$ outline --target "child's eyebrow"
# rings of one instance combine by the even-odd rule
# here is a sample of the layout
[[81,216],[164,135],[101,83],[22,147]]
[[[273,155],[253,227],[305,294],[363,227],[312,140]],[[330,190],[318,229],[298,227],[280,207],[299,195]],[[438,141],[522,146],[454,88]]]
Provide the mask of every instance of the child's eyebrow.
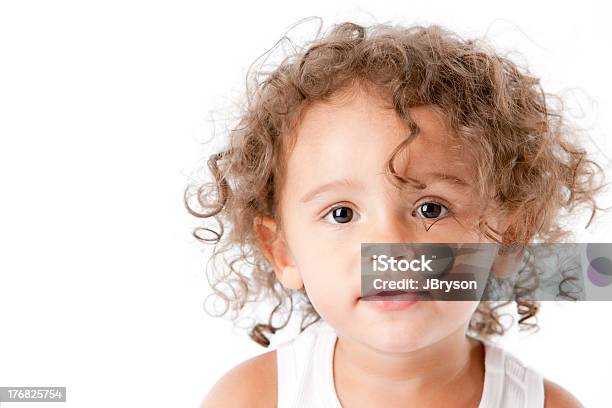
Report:
[[326,183],[311,190],[307,193],[300,199],[300,203],[306,203],[313,200],[318,196],[327,191],[344,186],[344,187],[359,188],[365,187],[361,181],[346,178],[342,178],[337,180]]
[[431,173],[426,173],[420,176],[416,176],[412,175],[412,177],[420,181],[425,181],[432,180],[440,182],[444,182],[452,186],[458,187],[464,189],[471,187],[470,184],[460,177],[452,174],[439,172],[429,172]]
[[425,184],[425,188],[419,188],[413,183],[408,182],[400,187],[400,191],[410,194],[421,191],[427,191],[432,185],[439,184],[443,184],[462,193],[469,193],[473,187],[466,181],[460,177],[452,174],[434,171],[434,172],[425,173],[416,175],[417,174],[410,174],[410,178],[417,181]]
[[[306,193],[299,201],[301,203],[306,203],[311,201],[325,192],[341,187],[347,187],[356,189],[365,187],[361,181],[346,178],[342,178],[324,184],[313,189]],[[466,189],[470,188],[470,184],[463,179],[457,176],[451,174],[438,172],[432,172],[417,176],[412,175],[411,177],[426,182],[427,186],[436,182],[441,182],[460,189]],[[409,183],[407,186],[412,187]]]

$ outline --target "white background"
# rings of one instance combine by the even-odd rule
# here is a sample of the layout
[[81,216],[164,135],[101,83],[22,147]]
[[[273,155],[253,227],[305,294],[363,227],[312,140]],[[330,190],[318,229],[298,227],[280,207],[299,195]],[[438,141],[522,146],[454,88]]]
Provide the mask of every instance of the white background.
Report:
[[[228,321],[207,316],[201,307],[207,290],[203,274],[208,252],[189,235],[198,222],[183,209],[182,192],[212,151],[203,143],[213,134],[222,139],[226,108],[242,94],[244,76],[250,63],[274,44],[289,25],[306,16],[322,16],[325,28],[344,19],[358,22],[439,23],[464,35],[487,36],[503,50],[517,50],[535,73],[542,77],[545,90],[567,96],[600,148],[610,150],[612,123],[609,41],[612,33],[606,2],[508,2],[404,1],[377,5],[371,1],[350,2],[310,1],[304,3],[160,1],[4,1],[0,2],[0,366],[0,386],[68,386],[68,407],[196,406],[215,381],[233,365],[264,351]],[[542,331],[526,340],[515,334],[504,340],[507,348],[576,395],[588,407],[612,407],[612,334],[610,330],[611,302],[558,305],[545,303],[540,320]],[[610,242],[610,217],[599,219],[599,226],[587,239]],[[41,405],[2,403],[2,407]]]

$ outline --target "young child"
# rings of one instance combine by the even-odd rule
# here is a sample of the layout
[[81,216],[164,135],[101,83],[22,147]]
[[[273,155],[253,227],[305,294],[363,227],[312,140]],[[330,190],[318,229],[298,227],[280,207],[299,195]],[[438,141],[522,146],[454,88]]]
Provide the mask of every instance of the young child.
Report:
[[[488,339],[504,333],[497,303],[469,301],[422,301],[414,303],[368,302],[360,297],[360,244],[413,242],[446,243],[489,242],[505,243],[558,242],[571,233],[561,227],[560,214],[584,203],[596,212],[594,176],[600,169],[572,139],[574,135],[541,88],[538,79],[476,40],[466,40],[438,25],[405,27],[379,24],[368,28],[346,21],[280,63],[249,91],[247,106],[225,149],[211,157],[208,164],[215,181],[200,186],[196,195],[202,210],[186,208],[200,218],[214,218],[221,226],[220,231],[203,227],[193,233],[199,240],[216,243],[214,257],[224,256],[225,268],[213,271],[211,279],[216,296],[236,313],[249,302],[275,301],[267,323],[254,324],[250,337],[267,348],[269,336],[286,326],[293,311],[302,315],[301,332],[294,339],[235,367],[219,380],[204,400],[202,407],[530,407],[580,407],[570,392],[551,382]],[[539,303],[516,299],[521,327],[533,327]],[[201,236],[202,231],[214,232],[214,239]]]

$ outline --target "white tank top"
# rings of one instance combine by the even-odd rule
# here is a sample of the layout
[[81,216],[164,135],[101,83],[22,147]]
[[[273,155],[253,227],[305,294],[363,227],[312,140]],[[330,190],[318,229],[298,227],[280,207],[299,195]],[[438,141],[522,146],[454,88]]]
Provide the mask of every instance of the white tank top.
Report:
[[[278,408],[315,407],[328,408],[342,408],[336,393],[333,378],[333,356],[336,340],[336,334],[333,328],[321,319],[308,327],[294,339],[281,344],[277,348],[277,388]],[[485,375],[482,398],[477,408],[540,408],[544,406],[544,397],[543,378],[539,372],[523,364],[514,356],[491,342],[481,340],[485,346]]]

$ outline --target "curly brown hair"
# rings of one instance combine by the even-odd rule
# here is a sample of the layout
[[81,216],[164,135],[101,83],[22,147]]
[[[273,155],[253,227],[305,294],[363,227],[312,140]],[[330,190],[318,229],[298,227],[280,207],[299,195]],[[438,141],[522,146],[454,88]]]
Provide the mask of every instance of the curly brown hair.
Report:
[[[253,323],[250,329],[251,339],[266,347],[271,343],[266,333],[273,333],[287,325],[299,299],[303,301],[301,330],[320,318],[310,303],[304,289],[289,290],[282,286],[260,248],[254,222],[260,214],[280,221],[278,206],[288,158],[296,138],[293,132],[308,107],[315,103],[328,100],[342,90],[358,84],[388,100],[399,117],[409,125],[411,133],[395,150],[387,169],[399,183],[420,183],[396,174],[393,163],[396,154],[418,134],[419,129],[408,113],[408,108],[427,105],[441,112],[452,134],[465,144],[474,159],[476,184],[482,203],[494,203],[502,214],[512,214],[512,221],[504,231],[496,231],[482,218],[477,229],[497,243],[558,242],[570,236],[570,231],[562,227],[561,217],[574,212],[577,206],[586,205],[592,210],[586,229],[599,208],[594,197],[604,186],[595,176],[604,172],[575,141],[577,130],[566,122],[561,98],[543,91],[538,78],[497,52],[482,39],[466,39],[438,25],[408,27],[385,24],[366,26],[344,21],[295,51],[269,72],[249,70],[245,105],[237,125],[230,130],[228,145],[207,160],[213,181],[189,185],[185,191],[184,204],[191,215],[203,219],[214,219],[219,227],[199,226],[192,233],[198,241],[214,245],[212,259],[223,258],[221,268],[214,264],[207,272],[215,300],[221,300],[224,307],[217,315],[224,315],[232,310],[234,321],[248,302],[274,301],[267,323]],[[502,323],[500,309],[511,302],[483,302],[472,316],[469,329],[478,336],[503,335],[508,328]],[[535,319],[539,306],[537,301],[523,299],[515,297],[520,328],[538,328]],[[196,196],[198,208],[192,208],[190,198]]]

